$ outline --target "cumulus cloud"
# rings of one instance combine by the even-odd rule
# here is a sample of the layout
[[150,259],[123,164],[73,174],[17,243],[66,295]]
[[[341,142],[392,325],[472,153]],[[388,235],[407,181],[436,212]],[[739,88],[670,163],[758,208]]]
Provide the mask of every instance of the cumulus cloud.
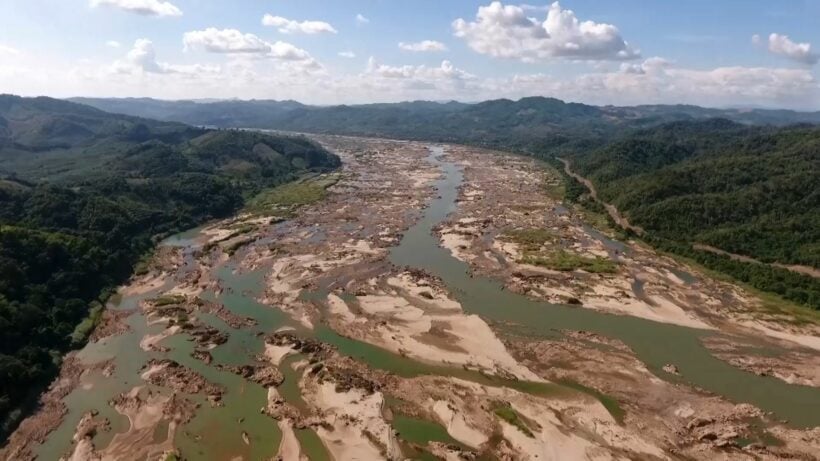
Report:
[[370,57],[367,66],[367,73],[373,74],[388,78],[397,78],[402,79],[422,77],[432,77],[436,78],[440,77],[457,78],[473,78],[472,75],[454,67],[450,61],[446,60],[442,61],[441,65],[437,67],[429,67],[425,65],[414,66],[410,65],[398,66],[391,66],[383,64],[378,64],[374,57]]
[[182,16],[182,11],[173,4],[168,1],[160,0],[90,0],[89,4],[93,7],[104,6],[109,6],[118,8],[130,12],[142,15],[151,16],[169,17]]
[[119,48],[121,47],[121,43],[117,41],[113,40],[106,41],[106,46],[113,48]]
[[440,42],[431,40],[422,40],[424,41],[408,43],[406,42],[401,42],[398,44],[399,48],[406,51],[417,52],[434,52],[447,51],[447,46]]
[[241,55],[259,58],[267,58],[290,64],[287,70],[302,72],[320,71],[324,68],[305,50],[284,41],[268,42],[253,34],[241,32],[235,29],[224,29],[209,28],[202,30],[186,32],[183,37],[185,51],[201,49],[213,53],[227,54],[236,56]]
[[297,33],[310,34],[331,33],[335,34],[338,31],[328,23],[323,21],[298,21],[292,20],[279,16],[274,16],[269,14],[265,14],[262,20],[262,24],[266,26],[276,27],[280,33],[289,34]]
[[358,13],[355,18],[356,22],[360,25],[369,24],[370,20],[366,17],[360,13]]
[[338,53],[338,56],[345,58],[355,58],[356,56],[356,54],[352,51],[342,51]]
[[152,41],[147,39],[142,38],[135,41],[133,46],[126,55],[124,59],[115,61],[111,67],[112,72],[120,74],[133,74],[137,73],[158,74],[189,74],[189,75],[218,72],[219,68],[215,66],[206,66],[197,64],[193,65],[174,65],[158,61]]
[[218,29],[211,27],[206,29],[186,32],[183,37],[183,42],[186,50],[201,49],[214,53],[246,53],[265,54],[271,52],[271,44],[253,34],[248,33],[244,34],[238,30],[234,29]]
[[562,58],[580,60],[627,60],[639,57],[640,53],[634,49],[622,38],[618,29],[613,25],[588,21],[580,21],[572,10],[563,9],[558,2],[552,3],[548,9],[546,19],[542,22],[528,16],[522,6],[506,5],[494,0],[490,5],[479,7],[475,21],[470,22],[460,18],[453,22],[452,26],[455,36],[463,39],[474,51],[495,57],[516,59],[528,62],[553,58]]
[[[812,50],[811,44],[807,42],[799,43],[792,41],[788,36],[775,33],[771,33],[768,38],[768,49],[771,53],[782,56],[803,64],[810,65],[817,64],[820,60],[820,56]],[[759,35],[754,35],[752,38],[753,43],[759,44],[763,41]]]

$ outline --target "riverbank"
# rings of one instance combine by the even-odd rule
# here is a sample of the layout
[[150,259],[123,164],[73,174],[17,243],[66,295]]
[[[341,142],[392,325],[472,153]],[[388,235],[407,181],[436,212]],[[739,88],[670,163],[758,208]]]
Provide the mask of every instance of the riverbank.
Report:
[[[122,442],[142,437],[141,453],[174,453],[196,459],[268,459],[280,454],[308,454],[313,459],[401,459],[409,457],[516,459],[564,459],[569,452],[578,457],[662,459],[777,459],[784,456],[807,456],[820,446],[817,432],[783,424],[777,408],[807,418],[781,399],[786,393],[810,405],[817,390],[751,374],[727,363],[750,351],[724,351],[726,363],[710,355],[699,339],[732,323],[701,304],[712,298],[711,310],[746,312],[741,292],[628,242],[616,242],[583,225],[576,213],[544,198],[543,185],[553,180],[527,159],[456,146],[432,149],[417,143],[337,137],[318,138],[343,158],[343,168],[325,198],[297,209],[288,220],[242,215],[173,239],[149,274],[124,290],[118,310],[134,310],[122,328],[80,352],[85,366],[115,357],[116,372],[109,378],[96,374],[61,399],[68,411],[43,446],[30,439],[30,447],[45,460],[67,455],[88,459],[115,450],[120,458],[130,458]],[[553,248],[563,249],[561,262],[605,267],[602,273],[521,263],[525,252],[556,265]],[[89,434],[82,418],[91,410],[111,425]],[[770,396],[764,411],[743,401],[761,399],[758,390]],[[538,227],[555,234],[516,234],[509,231]],[[125,412],[121,403],[138,396],[143,403]],[[801,350],[791,360],[815,359],[818,354]],[[181,407],[159,413],[173,395]],[[140,425],[122,415],[145,415]],[[689,359],[714,367],[704,371]],[[791,350],[773,341],[772,350]],[[734,384],[739,378],[752,393]]]

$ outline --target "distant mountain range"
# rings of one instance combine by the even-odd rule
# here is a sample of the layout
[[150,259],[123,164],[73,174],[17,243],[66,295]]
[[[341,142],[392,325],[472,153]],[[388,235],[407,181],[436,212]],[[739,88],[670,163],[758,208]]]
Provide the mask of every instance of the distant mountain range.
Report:
[[627,129],[639,129],[674,121],[690,121],[714,118],[723,118],[743,124],[766,125],[788,125],[800,123],[820,123],[820,112],[799,112],[787,110],[747,109],[713,109],[687,105],[649,105],[629,107],[599,106],[564,102],[555,98],[529,97],[516,101],[501,99],[472,104],[453,102],[446,103],[423,101],[383,104],[311,106],[292,101],[252,100],[234,100],[211,102],[167,101],[144,98],[109,99],[77,98],[72,100],[107,111],[167,121],[176,121],[201,126],[258,128],[320,133],[328,133],[493,144],[526,148],[555,146],[582,133],[587,141],[609,137]]

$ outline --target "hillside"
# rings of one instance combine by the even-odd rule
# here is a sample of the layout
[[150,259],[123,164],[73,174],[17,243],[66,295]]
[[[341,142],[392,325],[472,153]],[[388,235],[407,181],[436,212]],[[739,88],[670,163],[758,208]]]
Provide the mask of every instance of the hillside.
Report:
[[689,121],[720,117],[746,124],[787,125],[797,123],[820,123],[820,112],[798,112],[785,110],[745,109],[713,109],[683,105],[656,105],[625,107],[590,105],[564,102],[555,98],[529,97],[515,101],[501,99],[472,104],[454,102],[442,103],[423,101],[383,104],[308,106],[293,101],[239,100],[211,102],[177,101],[163,101],[145,98],[110,99],[78,98],[74,100],[109,111],[205,126],[263,128],[306,132],[329,133],[473,143],[528,149],[559,146],[578,141],[576,137],[583,137],[586,144],[618,134],[624,129],[645,128],[672,121]]
[[[671,246],[679,253],[707,260],[742,279],[753,280],[760,287],[786,295],[800,302],[820,307],[820,283],[807,277],[787,274],[781,269],[764,270],[760,267],[725,261],[712,255],[698,254],[691,249],[692,245],[706,245],[768,263],[820,267],[820,155],[820,127],[754,128],[719,119],[700,122],[676,122],[636,132],[597,150],[579,153],[572,160],[575,169],[595,184],[600,197],[628,216],[631,223],[640,226],[658,243]],[[735,265],[761,274],[740,274]]]
[[228,101],[204,103],[142,99],[85,99],[90,104],[135,115],[155,114],[166,120],[230,127],[245,126],[286,130],[426,140],[473,144],[526,153],[549,161],[558,156],[570,159],[580,172],[595,183],[603,199],[616,205],[636,224],[649,231],[647,238],[660,247],[692,258],[764,290],[773,291],[804,304],[820,306],[818,282],[780,268],[751,264],[693,250],[692,244],[706,245],[768,263],[805,265],[817,269],[820,256],[818,187],[818,130],[806,124],[820,123],[820,112],[755,109],[714,109],[688,105],[596,106],[564,102],[554,98],[532,97],[514,101],[502,99],[473,104],[424,102],[318,107],[287,101]]
[[62,352],[83,342],[90,326],[76,327],[105,300],[113,288],[127,279],[140,259],[159,238],[233,212],[254,194],[305,174],[339,166],[339,158],[306,139],[237,131],[216,131],[193,128],[186,125],[111,114],[90,107],[53,99],[0,96],[0,117],[3,139],[0,149],[0,345],[0,434],[12,429],[31,400],[56,373]]

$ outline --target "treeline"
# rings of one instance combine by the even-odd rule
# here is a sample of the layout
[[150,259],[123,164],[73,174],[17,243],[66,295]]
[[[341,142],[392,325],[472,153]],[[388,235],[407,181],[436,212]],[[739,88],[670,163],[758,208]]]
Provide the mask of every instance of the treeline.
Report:
[[[728,257],[694,249],[693,244],[700,243],[769,263],[799,264],[817,268],[820,264],[820,169],[820,129],[807,126],[781,128],[744,126],[724,120],[709,120],[701,122],[677,122],[631,133],[597,149],[569,153],[574,168],[594,183],[601,199],[613,204],[634,223],[647,231],[645,239],[657,247],[692,259],[708,267],[728,274],[759,289],[775,293],[795,302],[820,309],[820,280],[768,265],[733,260]],[[576,200],[583,195],[582,185],[573,180],[567,188],[567,199]]]
[[820,267],[820,173],[820,129],[812,127],[774,128],[741,126],[727,121],[675,123],[644,131],[587,154],[578,155],[573,160],[574,167],[594,182],[602,199],[615,205],[635,223],[656,235],[667,239],[707,244],[769,263],[776,262]]
[[[176,124],[156,126],[149,122],[104,113],[75,104],[58,102],[51,111],[47,100],[17,98],[0,105],[0,115],[13,130],[5,130],[6,146],[0,145],[0,169],[7,173],[0,181],[0,423],[3,436],[12,430],[58,371],[62,354],[86,340],[75,329],[94,307],[104,303],[113,289],[129,277],[140,258],[165,236],[232,213],[256,192],[297,178],[307,172],[338,167],[340,159],[307,139],[275,136],[242,131],[207,131]],[[48,166],[59,162],[77,174],[41,176]],[[30,146],[44,146],[59,138],[62,144],[73,139],[76,143],[46,153]],[[139,131],[140,141],[133,141],[134,130]]]

